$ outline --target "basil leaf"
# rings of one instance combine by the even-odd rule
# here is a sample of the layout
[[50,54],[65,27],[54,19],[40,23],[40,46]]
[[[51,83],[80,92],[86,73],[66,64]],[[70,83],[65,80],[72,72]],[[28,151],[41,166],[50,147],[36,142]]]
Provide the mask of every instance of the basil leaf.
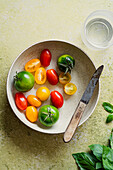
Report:
[[103,166],[105,170],[113,170],[113,149],[109,148],[110,147],[103,146],[103,151],[102,158]]
[[99,144],[92,144],[94,145],[90,145],[89,147],[92,151],[93,153],[100,162],[102,160],[103,146]]
[[103,169],[103,167],[102,162],[97,162],[96,165],[96,169]]
[[110,146],[112,150],[113,148],[113,129],[112,129],[110,137]]
[[103,102],[102,106],[103,106],[106,111],[110,113],[113,113],[113,105],[107,102]]
[[106,123],[108,123],[112,121],[113,119],[113,113],[112,113],[108,115],[106,121]]
[[80,169],[81,170],[87,170],[85,169],[90,170],[95,170],[96,165],[95,158],[92,154],[83,152],[79,153],[72,154],[72,155],[78,165]]

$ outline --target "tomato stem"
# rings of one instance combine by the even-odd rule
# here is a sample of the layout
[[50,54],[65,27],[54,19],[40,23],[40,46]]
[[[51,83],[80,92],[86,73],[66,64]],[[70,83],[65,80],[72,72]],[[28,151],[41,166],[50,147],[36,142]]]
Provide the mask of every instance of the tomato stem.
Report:
[[51,108],[50,107],[46,108],[48,109],[48,113],[51,113]]
[[16,76],[15,74],[14,78],[16,81],[20,80],[21,82],[22,79],[18,77],[18,74],[16,70]]
[[48,115],[48,113],[46,112],[42,112],[43,114]]
[[64,67],[68,67],[68,65],[66,64],[59,63],[59,65]]
[[48,112],[41,112],[46,115],[47,115],[44,120],[44,121],[48,118],[50,118],[53,123],[53,119],[52,116],[55,115],[51,113],[51,108],[49,107],[47,108]]
[[68,64],[68,66],[70,66],[72,70],[73,66],[73,62],[67,57],[66,56],[66,60]]
[[66,59],[67,64],[58,63],[60,64],[58,65],[65,67],[65,71],[64,75],[66,75],[67,72],[71,73],[71,69],[73,68],[73,62],[67,58]]
[[44,121],[49,117],[49,113],[45,118]]

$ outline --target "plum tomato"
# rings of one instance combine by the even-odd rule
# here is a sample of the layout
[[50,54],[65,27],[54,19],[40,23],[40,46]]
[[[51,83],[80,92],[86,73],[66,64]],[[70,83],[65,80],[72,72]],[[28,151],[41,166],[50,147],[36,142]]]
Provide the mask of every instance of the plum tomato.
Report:
[[28,95],[27,98],[28,103],[33,106],[38,107],[42,106],[41,105],[41,101],[34,95]]
[[47,69],[47,79],[51,85],[56,85],[57,84],[59,80],[57,72],[53,69],[49,69],[48,71]]
[[51,95],[51,101],[53,105],[57,108],[61,108],[63,106],[64,100],[62,95],[57,91],[52,91],[50,95]]
[[71,80],[71,75],[69,73],[63,74],[65,73],[61,73],[59,76],[59,82],[64,85],[65,84],[69,83]]
[[34,77],[30,72],[26,71],[20,71],[22,72],[16,73],[16,76],[14,76],[14,85],[17,91],[24,92],[29,91],[34,85],[34,81],[35,83],[34,78]]
[[25,110],[26,109],[28,104],[27,101],[27,100],[23,93],[19,92],[18,91],[15,95],[15,102],[17,107],[21,110]]
[[28,106],[26,110],[26,114],[25,112],[26,116],[26,118],[31,122],[36,122],[38,118],[38,113],[37,109],[33,106]]
[[32,59],[26,63],[25,66],[25,70],[29,72],[35,72],[37,69],[38,68],[41,66],[41,63],[39,59]]
[[51,126],[56,123],[59,117],[59,112],[57,108],[51,105],[44,105],[46,106],[42,106],[39,110],[38,118],[41,123],[46,126]]
[[50,94],[50,90],[46,87],[39,87],[36,92],[36,96],[42,101],[45,101],[49,98]]
[[35,75],[35,80],[37,84],[44,84],[46,81],[46,70],[42,67],[40,67],[36,70]]
[[45,67],[48,67],[50,65],[51,59],[52,56],[50,51],[48,49],[44,49],[41,53],[40,57],[41,65]]
[[64,87],[64,92],[69,95],[73,95],[77,90],[77,88],[75,84],[71,83],[67,83]]

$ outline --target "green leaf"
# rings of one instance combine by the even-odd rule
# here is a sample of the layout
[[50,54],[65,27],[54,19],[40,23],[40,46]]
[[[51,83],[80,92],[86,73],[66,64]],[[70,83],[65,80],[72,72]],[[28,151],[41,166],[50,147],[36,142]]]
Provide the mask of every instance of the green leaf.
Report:
[[99,144],[92,144],[94,145],[90,145],[89,147],[92,151],[93,153],[100,162],[102,160],[103,146]]
[[80,170],[87,170],[85,169],[90,170],[96,170],[95,167],[96,167],[95,156],[92,155],[94,154],[82,152],[80,153],[78,153],[72,154],[73,157],[80,168]]
[[96,169],[103,169],[103,167],[102,162],[97,162],[96,165]]
[[113,170],[113,149],[109,148],[110,147],[103,146],[103,151],[102,158],[103,166],[105,170]]
[[110,137],[110,146],[112,150],[113,148],[113,129],[112,129]]
[[113,105],[107,102],[103,102],[103,104],[102,104],[105,110],[110,113],[113,113]]
[[106,121],[106,123],[108,123],[112,121],[113,119],[113,113],[112,113],[108,115]]

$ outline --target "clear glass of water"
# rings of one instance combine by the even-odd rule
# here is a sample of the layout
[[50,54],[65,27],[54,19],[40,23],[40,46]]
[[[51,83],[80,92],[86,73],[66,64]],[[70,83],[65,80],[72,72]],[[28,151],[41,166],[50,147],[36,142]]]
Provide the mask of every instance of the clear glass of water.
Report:
[[98,10],[96,11],[95,11],[88,16],[85,21],[82,29],[81,36],[84,43],[84,44],[90,48],[97,50],[100,50],[105,49],[113,45],[113,12],[105,10]]

